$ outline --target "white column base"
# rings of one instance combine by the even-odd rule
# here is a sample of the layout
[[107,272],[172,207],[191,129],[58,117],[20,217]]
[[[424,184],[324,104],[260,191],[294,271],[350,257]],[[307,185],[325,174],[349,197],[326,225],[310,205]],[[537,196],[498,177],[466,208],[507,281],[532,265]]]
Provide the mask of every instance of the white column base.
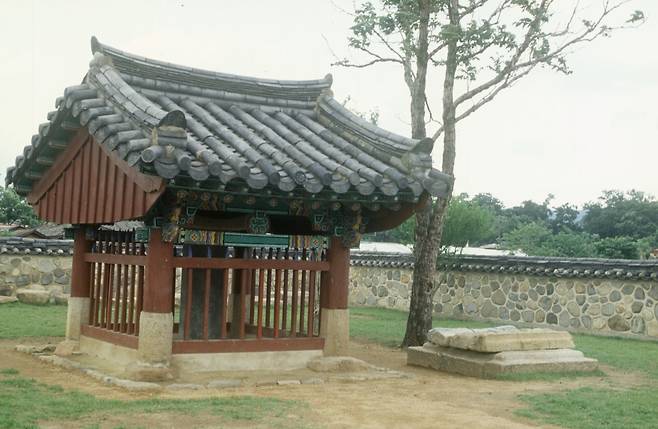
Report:
[[173,372],[170,367],[172,352],[173,330],[173,315],[170,313],[155,313],[142,311],[140,316],[139,333],[137,356],[138,361],[134,364],[129,366],[126,371],[130,378],[141,381],[162,381],[174,378]]
[[325,339],[324,352],[325,356],[333,356],[344,355],[348,353],[349,345],[349,309],[329,309],[323,308],[321,311],[321,328],[320,335]]
[[66,340],[79,341],[80,337],[81,329],[82,324],[87,324],[89,318],[90,298],[86,297],[70,297],[68,301],[66,332]]

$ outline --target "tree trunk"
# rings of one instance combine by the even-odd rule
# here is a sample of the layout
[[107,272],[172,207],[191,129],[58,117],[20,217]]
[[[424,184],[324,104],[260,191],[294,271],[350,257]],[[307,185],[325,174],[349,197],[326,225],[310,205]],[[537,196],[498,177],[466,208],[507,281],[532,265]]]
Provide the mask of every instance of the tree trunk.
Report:
[[[452,193],[452,187],[447,196],[433,203],[428,203],[426,207],[416,214],[416,228],[414,252],[415,261],[409,313],[405,335],[402,346],[420,346],[426,342],[428,331],[432,328],[433,295],[435,291],[434,282],[436,271],[436,264],[441,244],[441,238],[445,215]],[[453,175],[454,169],[456,136],[455,121],[454,84],[457,66],[457,38],[447,42],[447,50],[444,81],[443,106],[444,149],[442,163],[442,171],[447,174]],[[450,0],[449,11],[451,24],[458,26],[459,22],[458,0]]]

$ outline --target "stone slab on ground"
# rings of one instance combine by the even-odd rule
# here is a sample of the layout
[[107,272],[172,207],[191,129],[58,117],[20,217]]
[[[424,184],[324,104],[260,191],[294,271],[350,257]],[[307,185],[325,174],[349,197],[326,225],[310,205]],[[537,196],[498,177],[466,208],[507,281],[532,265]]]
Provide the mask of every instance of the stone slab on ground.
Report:
[[19,301],[26,304],[37,305],[47,305],[50,300],[50,295],[48,292],[41,290],[22,289],[17,291],[16,296]]
[[0,305],[2,304],[6,304],[15,302],[19,301],[17,300],[19,299],[13,296],[4,296],[0,295]]
[[533,329],[518,329],[513,326],[503,326],[492,328],[479,329],[457,328],[436,328],[429,331],[430,342],[441,347],[448,347],[465,350],[470,350],[485,353],[496,353],[506,351],[523,351],[573,348],[574,344],[571,336],[568,332],[537,328]]
[[420,366],[457,374],[485,378],[491,378],[501,374],[546,372],[595,371],[598,367],[598,360],[587,358],[580,351],[569,349],[535,350],[527,351],[505,351],[497,353],[485,353],[437,346],[427,342],[423,347],[410,347],[407,351],[407,363],[411,365]]

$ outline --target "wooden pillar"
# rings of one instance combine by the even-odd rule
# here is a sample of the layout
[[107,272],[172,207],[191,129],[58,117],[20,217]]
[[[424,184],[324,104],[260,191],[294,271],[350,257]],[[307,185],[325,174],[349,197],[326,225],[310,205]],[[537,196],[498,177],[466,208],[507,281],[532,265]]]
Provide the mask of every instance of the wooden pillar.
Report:
[[71,297],[83,297],[88,298],[90,295],[90,263],[85,262],[84,258],[86,253],[91,251],[92,242],[87,240],[84,228],[79,227],[74,230],[74,238],[73,255],[71,277]]
[[88,323],[90,311],[90,284],[91,264],[84,261],[85,254],[91,251],[92,242],[86,239],[84,227],[77,227],[74,232],[74,250],[72,264],[70,297],[68,301],[66,328],[66,340],[58,345],[55,352],[61,356],[67,356],[79,349],[79,343],[81,332],[81,326]]
[[162,241],[161,230],[154,228],[150,230],[147,258],[146,259],[144,292],[143,303],[143,311],[153,313],[171,313],[173,306],[174,268],[173,265],[173,243],[166,242]]
[[138,361],[136,366],[128,368],[131,377],[138,380],[153,381],[171,379],[172,375],[169,366],[171,360],[173,335],[173,298],[174,288],[173,243],[163,242],[160,229],[152,228],[150,232],[146,260],[142,311],[139,322]]
[[331,237],[326,258],[330,265],[329,271],[323,272],[321,276],[321,295],[320,299],[321,311],[320,334],[325,340],[324,354],[329,355],[341,355],[347,353],[349,345],[349,315],[347,307],[348,303],[350,249],[344,246],[338,237]]
[[327,254],[327,260],[330,264],[330,270],[322,273],[321,278],[321,307],[331,309],[347,309],[348,301],[349,274],[350,260],[350,249],[345,247],[338,237],[331,237],[329,247]]

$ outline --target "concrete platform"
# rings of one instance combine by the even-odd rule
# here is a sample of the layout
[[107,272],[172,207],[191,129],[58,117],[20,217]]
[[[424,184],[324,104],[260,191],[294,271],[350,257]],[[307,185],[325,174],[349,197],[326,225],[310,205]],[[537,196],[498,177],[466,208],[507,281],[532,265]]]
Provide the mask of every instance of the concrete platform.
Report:
[[480,329],[456,328],[436,328],[429,331],[430,342],[438,346],[474,351],[484,353],[496,353],[506,351],[524,351],[558,349],[569,349],[575,347],[571,335],[565,331],[556,331],[548,329],[518,329],[513,326],[500,326],[500,327]]
[[541,372],[592,371],[597,369],[599,363],[594,359],[586,358],[580,351],[569,349],[535,350],[529,351],[506,351],[495,353],[484,353],[438,346],[427,342],[423,347],[410,347],[407,352],[407,364],[425,367],[452,373],[483,378],[490,378],[503,374]]

